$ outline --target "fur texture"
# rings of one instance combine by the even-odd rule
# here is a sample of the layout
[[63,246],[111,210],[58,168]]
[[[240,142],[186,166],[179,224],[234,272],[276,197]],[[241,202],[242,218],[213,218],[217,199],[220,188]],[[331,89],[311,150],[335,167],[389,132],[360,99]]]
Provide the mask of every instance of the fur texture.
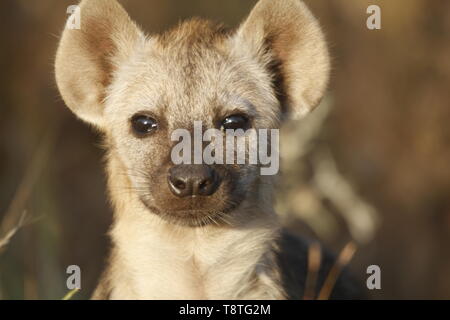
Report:
[[[216,127],[219,120],[235,112],[248,115],[254,128],[279,128],[285,116],[300,117],[312,110],[320,101],[328,82],[329,60],[324,37],[316,20],[300,0],[260,0],[249,16],[238,29],[231,31],[207,21],[192,18],[161,35],[145,36],[116,0],[83,0],[81,4],[81,30],[64,30],[57,53],[55,67],[57,84],[68,107],[78,116],[103,132],[107,151],[107,171],[110,196],[115,213],[111,234],[113,246],[108,266],[93,297],[99,299],[278,299],[302,297],[305,265],[290,265],[296,258],[306,263],[305,251],[286,253],[305,245],[290,246],[284,233],[272,208],[273,177],[260,176],[257,165],[223,165],[216,168],[223,177],[223,184],[213,196],[201,199],[177,199],[168,190],[166,178],[170,167],[171,133],[176,128],[192,129],[193,120],[202,121],[205,127]],[[158,131],[144,139],[133,136],[130,127],[130,118],[137,113],[148,114],[159,121]],[[289,274],[303,274],[293,279]]]

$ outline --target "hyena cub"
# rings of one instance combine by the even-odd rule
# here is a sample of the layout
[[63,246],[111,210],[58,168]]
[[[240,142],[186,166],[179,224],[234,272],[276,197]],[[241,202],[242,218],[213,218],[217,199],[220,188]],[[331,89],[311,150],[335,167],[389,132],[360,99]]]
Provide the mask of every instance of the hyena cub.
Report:
[[[108,265],[94,294],[93,299],[270,299],[303,298],[307,269],[307,244],[282,230],[273,209],[272,191],[274,176],[260,175],[259,164],[174,164],[170,155],[174,144],[170,134],[181,127],[192,132],[194,121],[201,121],[203,129],[216,128],[225,137],[224,129],[277,129],[288,116],[298,118],[308,113],[318,104],[326,88],[329,71],[329,59],[326,44],[318,22],[300,0],[260,0],[247,19],[234,31],[201,19],[191,19],[160,35],[144,35],[116,0],[83,0],[80,5],[81,29],[65,29],[60,42],[55,65],[57,85],[66,104],[78,117],[99,129],[104,135],[107,147],[107,170],[109,191],[114,209],[114,222],[110,233],[113,245]],[[348,281],[341,277],[334,290],[335,298],[351,298],[353,292],[346,288]],[[318,288],[331,263],[327,260],[319,274]]]

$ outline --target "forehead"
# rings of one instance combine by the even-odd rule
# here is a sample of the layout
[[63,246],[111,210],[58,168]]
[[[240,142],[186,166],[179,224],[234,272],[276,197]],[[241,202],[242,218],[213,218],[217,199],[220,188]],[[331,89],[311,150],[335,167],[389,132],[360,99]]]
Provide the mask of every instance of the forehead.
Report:
[[243,110],[250,113],[255,111],[255,105],[261,104],[261,94],[270,92],[270,79],[265,76],[263,68],[250,58],[246,58],[234,49],[230,40],[230,33],[222,27],[203,20],[196,19],[182,23],[177,27],[159,36],[151,37],[146,46],[139,50],[127,66],[121,70],[118,82],[122,87],[115,91],[125,93],[120,98],[123,103],[121,110],[132,112],[147,110],[156,114],[164,113],[166,117],[182,120],[181,118],[210,121],[217,113],[225,112],[229,109]]

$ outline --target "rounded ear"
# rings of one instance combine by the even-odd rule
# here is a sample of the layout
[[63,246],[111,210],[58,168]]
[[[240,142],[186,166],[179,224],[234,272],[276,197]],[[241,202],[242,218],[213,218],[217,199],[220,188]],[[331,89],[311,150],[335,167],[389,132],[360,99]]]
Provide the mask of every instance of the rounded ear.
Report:
[[315,108],[319,103],[326,89],[328,83],[330,66],[328,50],[325,39],[318,22],[303,2],[299,0],[260,0],[250,14],[238,30],[235,40],[239,42],[239,47],[251,50],[266,67],[273,77],[276,91],[283,109],[290,116],[294,118],[300,118]]
[[66,28],[63,32],[56,55],[55,68],[56,83],[66,104],[79,118],[100,128],[103,128],[103,116],[104,102],[107,88],[110,84],[116,67],[129,56],[140,39],[144,39],[144,36],[119,3],[115,0],[83,0],[74,14],[80,13],[80,29],[74,29],[68,28],[70,19]]

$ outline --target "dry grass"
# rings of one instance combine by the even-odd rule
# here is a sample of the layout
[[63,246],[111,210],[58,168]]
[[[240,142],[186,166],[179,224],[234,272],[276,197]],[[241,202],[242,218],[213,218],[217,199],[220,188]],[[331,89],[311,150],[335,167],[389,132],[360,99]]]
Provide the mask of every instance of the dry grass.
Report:
[[318,242],[314,242],[309,246],[308,251],[308,269],[307,276],[305,284],[304,300],[314,300],[315,294],[317,283],[318,275],[321,263],[322,257],[320,245]]
[[22,179],[6,212],[3,216],[0,226],[0,252],[4,251],[16,233],[25,225],[35,221],[37,219],[30,219],[26,209],[27,203],[33,191],[34,187],[44,168],[48,161],[57,131],[55,128],[51,128],[47,134],[43,137],[30,161],[28,166]]
[[349,242],[343,249],[339,255],[338,258],[328,274],[323,286],[320,291],[317,300],[328,300],[335,285],[340,273],[344,267],[348,265],[355,253],[357,248],[354,242]]
[[62,299],[63,300],[71,300],[74,295],[79,291],[81,290],[78,288],[76,288],[72,290],[67,293]]
[[25,211],[24,210],[16,226],[6,233],[5,236],[1,237],[0,240],[0,253],[6,248],[10,241],[20,228],[24,225],[27,212]]

